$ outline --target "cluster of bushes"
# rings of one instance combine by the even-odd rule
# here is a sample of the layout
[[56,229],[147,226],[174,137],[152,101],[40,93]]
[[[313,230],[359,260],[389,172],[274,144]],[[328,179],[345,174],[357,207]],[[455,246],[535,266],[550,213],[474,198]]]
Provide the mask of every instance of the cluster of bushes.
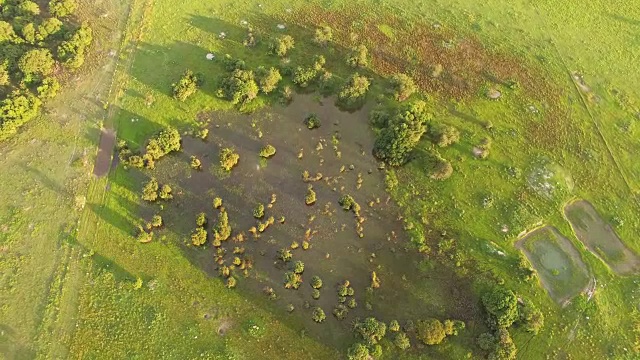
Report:
[[48,3],[48,11],[42,8],[41,2],[25,0],[2,0],[0,4],[0,141],[8,138],[17,132],[20,127],[37,116],[41,108],[42,100],[56,96],[60,86],[53,74],[58,62],[75,69],[83,64],[86,49],[92,42],[91,29],[85,24],[79,27],[65,18],[76,10],[76,0],[53,0]]
[[165,184],[160,187],[158,181],[154,178],[152,178],[144,185],[143,190],[142,199],[149,202],[154,202],[158,199],[165,200],[169,200],[173,198],[172,189],[169,185]]
[[348,108],[354,108],[358,107],[364,103],[365,98],[370,86],[370,82],[368,78],[357,73],[355,73],[346,82],[338,94],[338,105]]
[[430,118],[426,108],[426,103],[422,101],[417,101],[399,108],[392,116],[378,112],[371,114],[376,117],[371,120],[382,126],[382,129],[378,135],[374,145],[373,153],[379,159],[392,166],[400,166],[408,161],[413,150],[416,146],[427,129],[427,123]]
[[219,215],[217,221],[212,230],[214,237],[214,246],[220,246],[221,242],[228,240],[231,235],[232,229],[229,220],[228,213],[224,207],[219,207]]
[[379,343],[384,337],[388,328],[385,323],[372,317],[370,317],[358,322],[354,326],[354,331],[356,335],[361,341],[356,343],[349,348],[347,355],[349,360],[366,360],[372,357],[375,358],[382,356],[382,348]]
[[185,101],[188,97],[195,93],[197,89],[199,84],[199,80],[197,76],[190,70],[186,70],[185,72],[177,83],[172,84],[172,89],[174,98],[181,101]]
[[401,102],[407,99],[417,91],[417,87],[415,83],[412,78],[405,74],[399,73],[401,74],[395,74],[391,79],[391,84],[393,91],[393,95],[396,100]]
[[527,331],[535,335],[544,327],[544,315],[534,304],[527,300],[519,302],[518,296],[512,291],[499,286],[487,292],[482,298],[482,302],[487,315],[486,321],[491,331],[480,335],[477,341],[480,348],[489,352],[489,358],[499,360],[511,360],[516,358],[517,350],[509,332],[509,328],[515,325],[522,326]]
[[140,168],[155,169],[155,161],[170,153],[181,149],[181,137],[179,132],[173,128],[168,128],[161,131],[154,137],[149,140],[144,153],[142,156],[138,153],[131,151],[124,140],[119,141],[117,146],[120,160],[123,164],[136,168]]

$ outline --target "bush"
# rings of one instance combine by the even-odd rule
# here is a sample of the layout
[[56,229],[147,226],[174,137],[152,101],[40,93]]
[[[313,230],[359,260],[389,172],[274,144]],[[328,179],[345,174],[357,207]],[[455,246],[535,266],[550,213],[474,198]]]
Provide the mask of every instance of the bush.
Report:
[[314,67],[305,68],[298,66],[294,72],[292,82],[297,85],[304,88],[308,86],[317,76],[317,71]]
[[155,215],[152,217],[151,224],[152,226],[158,228],[156,227],[160,227],[163,225],[163,221],[161,216],[159,215]]
[[458,142],[460,138],[460,133],[455,127],[447,125],[433,126],[430,131],[431,138],[434,143],[440,147],[445,147],[449,146]]
[[68,16],[74,13],[77,7],[77,3],[76,0],[50,0],[49,3],[49,10],[52,15],[56,17],[61,18]]
[[190,159],[190,165],[192,169],[197,170],[201,170],[201,166],[202,166],[201,162],[197,157],[193,156],[191,156]]
[[403,101],[409,98],[413,94],[417,91],[417,87],[414,82],[412,78],[405,74],[395,74],[391,79],[391,83],[394,93],[393,91],[394,98],[398,101]]
[[237,284],[237,280],[233,277],[228,277],[226,283],[226,287],[230,289],[235,288]]
[[215,209],[217,209],[221,207],[222,205],[222,199],[219,197],[215,197],[213,200],[212,204]]
[[147,243],[152,241],[153,239],[153,232],[147,232],[141,227],[139,227],[139,231],[136,239],[137,239],[138,242],[143,243]]
[[42,99],[50,98],[54,98],[57,94],[60,88],[59,82],[54,78],[45,78],[37,88],[38,97]]
[[487,332],[485,333],[480,334],[477,340],[478,346],[483,350],[488,351],[494,348],[496,344],[496,339],[491,333]]
[[352,298],[347,301],[347,307],[351,309],[353,309],[357,307],[357,303],[355,299],[353,298]]
[[435,156],[433,160],[433,166],[431,170],[430,177],[435,180],[445,180],[449,178],[453,173],[453,168],[450,162],[444,159],[439,156]]
[[386,325],[382,322],[372,317],[369,317],[362,321],[355,324],[354,329],[357,335],[358,335],[364,340],[366,344],[370,345],[374,345],[378,343],[385,335],[386,331]]
[[381,287],[380,286],[380,280],[375,271],[374,270],[371,274],[371,288],[374,289]]
[[203,212],[201,213],[199,213],[196,217],[196,225],[199,227],[204,227],[207,223],[207,218],[205,213]]
[[158,196],[158,193],[159,185],[156,179],[155,178],[151,178],[144,186],[143,188],[143,192],[142,199],[146,201],[152,202],[157,200]]
[[327,26],[322,26],[324,27],[318,28],[316,29],[314,37],[314,42],[319,45],[324,46],[326,46],[328,42],[332,41],[333,35],[331,27]]
[[352,67],[366,67],[368,64],[368,48],[364,45],[359,45],[359,46],[352,48],[350,53],[347,58],[347,64]]
[[294,273],[298,274],[302,274],[304,271],[304,266],[305,266],[303,262],[298,260],[298,261],[295,262],[293,268]]
[[305,198],[305,204],[311,206],[309,205],[313,205],[316,201],[316,194],[312,187],[313,186],[309,186]]
[[268,144],[261,149],[259,155],[264,158],[269,158],[276,154],[276,148],[273,146]]
[[254,73],[248,70],[235,69],[229,77],[223,79],[221,90],[222,94],[235,105],[240,104],[245,104],[250,102],[258,96],[259,88],[255,80]]
[[314,307],[312,318],[314,321],[318,323],[322,323],[326,318],[326,316],[324,312],[320,307],[316,307],[315,309]]
[[231,171],[231,170],[239,161],[239,155],[232,150],[234,149],[228,148],[223,148],[220,153],[220,163],[222,168],[226,171]]
[[263,204],[259,204],[255,207],[257,208],[254,208],[253,213],[254,218],[258,219],[262,219],[264,216],[264,206]]
[[172,84],[173,94],[174,98],[180,101],[184,101],[191,95],[196,92],[198,86],[199,80],[197,76],[193,74],[192,70],[186,70],[185,72],[177,83]]
[[326,63],[326,60],[324,56],[322,55],[315,55],[314,58],[314,62],[313,69],[317,71],[321,71]]
[[87,47],[92,43],[93,39],[92,34],[93,36],[92,30],[85,22],[80,28],[58,46],[57,50],[58,58],[71,68],[79,68],[84,62],[84,57]]
[[320,277],[318,276],[313,276],[310,283],[311,287],[315,289],[319,289],[322,288],[323,283]]
[[347,354],[347,358],[350,360],[368,360],[370,359],[370,355],[369,350],[367,346],[361,343],[356,343],[349,348]]
[[172,188],[168,185],[167,186],[166,184],[161,187],[159,194],[158,194],[161,199],[165,200],[169,200],[173,198],[172,192]]
[[400,325],[398,321],[396,320],[392,320],[389,324],[389,330],[393,332],[398,332],[400,329]]
[[289,262],[292,258],[292,254],[290,250],[285,248],[278,250],[278,259],[282,260],[285,263]]
[[346,194],[342,196],[341,197],[338,202],[339,204],[343,209],[343,210],[348,211],[352,209],[356,203],[354,199],[351,195]]
[[301,275],[294,272],[286,272],[285,274],[284,283],[284,287],[287,289],[293,289],[297,290],[300,286],[302,282],[302,279]]
[[433,319],[422,320],[418,321],[416,328],[417,334],[417,338],[427,345],[435,345],[439,344],[443,341],[446,336],[443,324],[440,320],[431,318]]
[[353,106],[364,100],[364,98],[369,89],[370,83],[367,77],[359,75],[357,72],[348,79],[339,93],[338,96],[339,103],[348,106]]
[[23,54],[18,63],[18,67],[23,74],[27,78],[33,75],[37,75],[43,77],[52,73],[55,62],[49,50],[45,49],[32,49]]
[[519,319],[526,331],[537,335],[544,325],[544,316],[542,312],[529,300],[525,300],[523,304],[519,308]]
[[491,360],[512,360],[516,359],[517,349],[509,333],[506,329],[502,328],[496,332],[495,338],[496,340],[494,350],[489,354],[488,359]]
[[342,304],[338,304],[334,309],[332,313],[338,320],[344,320],[348,314],[349,310],[346,306]]
[[[0,86],[4,86],[9,85],[10,81],[9,73],[8,68],[8,63],[6,60],[2,62],[0,62]],[[1,43],[1,39],[0,37],[0,41]]]
[[482,298],[483,305],[489,316],[487,320],[490,327],[494,329],[507,328],[511,326],[518,318],[517,297],[512,291],[501,287],[495,287],[494,289],[484,294]]
[[227,211],[222,208],[219,215],[218,220],[216,224],[213,229],[214,235],[215,240],[218,242],[222,241],[226,241],[230,236],[232,231],[229,221]]
[[196,246],[200,246],[205,244],[207,239],[207,231],[202,227],[198,227],[192,232],[191,237],[192,244]]
[[152,159],[157,160],[170,153],[174,151],[179,151],[181,148],[181,137],[179,132],[174,128],[163,129],[155,138],[150,139],[146,147],[146,154],[150,155]]
[[277,85],[282,79],[281,75],[277,68],[273,67],[267,70],[263,67],[259,67],[256,72],[260,89],[263,93],[267,94],[271,92],[276,89]]
[[399,332],[395,337],[393,342],[395,346],[404,351],[410,348],[411,344],[409,339],[407,335],[403,332]]
[[445,320],[443,323],[445,334],[448,336],[454,335],[458,335],[460,331],[464,329],[466,326],[464,322],[457,320]]
[[305,118],[304,123],[307,127],[307,128],[311,130],[314,129],[319,128],[321,124],[319,119],[317,115],[315,114],[310,114]]
[[288,35],[282,35],[284,36],[279,36],[273,40],[270,46],[271,52],[276,55],[282,57],[286,56],[289,50],[293,49],[295,46],[295,42],[292,36]]
[[400,108],[389,121],[387,127],[382,130],[376,139],[373,152],[375,157],[392,166],[400,166],[407,162],[415,146],[417,145],[427,128],[425,123],[429,120],[429,116],[426,111],[426,105],[423,101],[418,101]]

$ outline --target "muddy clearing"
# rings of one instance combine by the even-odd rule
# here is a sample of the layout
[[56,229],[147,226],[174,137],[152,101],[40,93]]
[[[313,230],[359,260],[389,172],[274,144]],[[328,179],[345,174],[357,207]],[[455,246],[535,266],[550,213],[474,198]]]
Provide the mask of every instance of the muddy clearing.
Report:
[[[189,232],[195,228],[195,215],[204,211],[210,220],[206,229],[210,229],[218,213],[212,209],[212,199],[217,196],[222,198],[233,228],[232,238],[242,232],[244,240],[231,239],[221,244],[226,251],[224,265],[230,265],[234,257],[234,248],[242,248],[244,256],[252,260],[253,269],[245,280],[239,270],[233,275],[240,279],[238,288],[253,297],[262,292],[275,298],[272,304],[283,311],[292,303],[296,316],[314,336],[335,344],[349,343],[350,323],[357,317],[375,316],[386,321],[416,319],[428,317],[451,318],[480,323],[477,301],[470,299],[466,282],[455,277],[454,272],[408,249],[399,212],[384,190],[384,174],[371,154],[374,140],[366,109],[353,113],[341,112],[333,104],[333,99],[324,99],[311,95],[298,95],[290,105],[250,115],[231,113],[202,114],[211,122],[208,141],[187,137],[183,138],[183,152],[160,161],[156,175],[160,183],[170,183],[177,195],[162,214],[168,228],[188,241]],[[298,290],[284,289],[283,277],[292,266],[277,260],[277,251],[283,248],[291,249],[294,261],[301,260],[305,265],[302,284]],[[340,322],[331,313],[338,304],[337,284],[348,279],[355,291],[356,309],[350,309],[346,318]],[[218,276],[219,265],[215,263],[211,236],[206,249],[186,247],[187,256],[213,276]],[[259,202],[265,205],[265,220],[273,215],[275,222],[256,238],[248,230],[258,223],[251,213]],[[225,147],[232,147],[240,156],[239,164],[228,174],[219,169],[219,151]],[[338,204],[340,196],[350,194],[360,206],[361,225],[352,211],[345,211]],[[324,282],[319,300],[313,300],[310,279],[317,274]],[[321,327],[311,321],[311,310],[319,305],[328,316]],[[305,116],[316,113],[322,125],[311,131],[304,124]],[[270,159],[259,158],[260,149],[268,143],[276,148],[276,154]],[[373,270],[378,275],[382,286],[367,294]],[[318,200],[311,206],[305,205],[305,196],[311,184]],[[191,155],[202,161],[202,171],[192,170],[189,164]],[[309,242],[310,249],[302,249],[303,240]],[[302,180],[305,170],[313,180]],[[292,242],[297,242],[299,246],[292,250]],[[274,194],[276,201],[270,204]]]
[[94,171],[94,175],[100,177],[104,176],[108,174],[111,166],[113,151],[115,144],[116,135],[113,129],[104,129],[101,131],[100,142],[97,157],[95,162]]
[[524,253],[538,273],[541,283],[553,299],[561,304],[582,292],[589,285],[590,277],[589,272],[578,251],[568,239],[563,236],[555,227],[547,226],[530,233],[516,243],[516,247]]
[[640,258],[626,246],[617,235],[611,226],[603,220],[593,206],[588,202],[584,200],[578,200],[566,206],[564,210],[566,216],[579,240],[595,255],[608,265],[615,273],[622,275],[626,275],[636,273],[640,270]]

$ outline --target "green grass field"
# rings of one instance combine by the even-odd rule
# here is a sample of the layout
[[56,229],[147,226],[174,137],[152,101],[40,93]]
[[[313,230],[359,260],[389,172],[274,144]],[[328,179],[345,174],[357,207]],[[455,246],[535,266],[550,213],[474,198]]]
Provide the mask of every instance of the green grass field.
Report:
[[[512,330],[520,359],[633,359],[639,357],[638,275],[617,276],[579,241],[563,214],[566,203],[586,198],[632,252],[638,253],[640,169],[636,154],[640,152],[637,60],[640,55],[640,8],[632,1],[497,1],[313,1],[217,1],[125,0],[81,3],[80,18],[89,20],[97,31],[90,64],[41,117],[0,148],[0,179],[5,184],[0,207],[0,357],[9,359],[54,358],[168,358],[247,359],[340,358],[355,339],[342,326],[310,323],[308,310],[287,314],[281,301],[275,305],[254,286],[230,290],[206,269],[207,254],[186,252],[182,242],[189,234],[169,228],[148,245],[133,239],[141,214],[140,190],[148,173],[114,167],[107,177],[95,178],[91,173],[101,127],[112,129],[133,147],[142,147],[147,139],[164,126],[186,129],[196,125],[199,114],[235,111],[229,102],[214,96],[224,70],[219,62],[205,60],[206,53],[225,54],[244,59],[249,67],[278,65],[279,59],[267,54],[267,37],[280,33],[292,34],[297,43],[289,58],[292,65],[312,64],[312,54],[322,53],[335,77],[343,80],[354,71],[344,64],[345,47],[353,45],[351,32],[375,54],[371,67],[365,71],[373,80],[368,106],[386,91],[385,77],[400,69],[421,80],[435,121],[459,128],[462,141],[450,147],[440,149],[424,138],[416,150],[416,158],[403,167],[387,171],[399,183],[389,193],[399,207],[409,240],[394,247],[412,251],[376,260],[406,262],[420,245],[429,245],[416,277],[433,273],[425,285],[397,285],[407,293],[405,316],[422,316],[424,310],[441,318],[451,313],[448,295],[471,303],[466,331],[438,346],[401,353],[386,339],[383,358],[477,358],[483,355],[474,340],[484,329],[479,298],[494,283],[503,283],[534,302],[545,314],[545,327],[536,337],[517,327]],[[555,226],[577,249],[597,284],[592,300],[580,295],[563,308],[535,281],[523,281],[516,242],[524,232],[543,225]],[[184,103],[171,98],[171,86],[187,68],[203,76],[205,81],[197,93]],[[430,179],[428,153],[435,151],[452,163],[454,174],[444,182]],[[443,85],[428,75],[439,62],[470,84],[467,88]],[[314,26],[325,24],[334,27],[336,45],[322,50],[310,43]],[[437,278],[439,265],[472,289],[441,295],[451,277]],[[243,19],[255,27],[263,42],[253,49],[245,49]],[[493,139],[489,157],[479,161],[471,152],[486,137]],[[254,106],[267,112],[277,96],[259,97]],[[328,328],[345,333],[337,340],[319,334]],[[487,99],[486,90],[497,89],[503,94],[499,101]],[[401,274],[391,265],[379,271],[391,277]],[[386,322],[393,318],[392,311],[380,310]],[[507,84],[516,78],[521,86],[512,88]],[[115,58],[104,55],[117,48]]]

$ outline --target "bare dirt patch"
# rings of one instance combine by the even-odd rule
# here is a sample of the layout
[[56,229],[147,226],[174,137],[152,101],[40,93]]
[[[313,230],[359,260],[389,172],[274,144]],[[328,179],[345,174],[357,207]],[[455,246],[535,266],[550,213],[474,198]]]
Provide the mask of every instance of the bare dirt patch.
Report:
[[584,200],[579,200],[567,205],[564,210],[566,216],[579,240],[584,243],[587,248],[609,266],[616,273],[622,275],[626,275],[637,273],[640,269],[640,258],[626,246],[617,235],[611,226],[606,222],[602,218],[591,204]]
[[116,135],[114,129],[104,129],[101,131],[100,142],[98,152],[94,168],[94,175],[101,177],[107,175],[110,169],[112,160],[113,150],[115,145]]
[[516,247],[524,253],[538,273],[542,285],[556,302],[563,304],[586,289],[589,285],[590,277],[589,272],[578,251],[569,240],[562,235],[555,227],[547,226],[530,233],[516,243]]

